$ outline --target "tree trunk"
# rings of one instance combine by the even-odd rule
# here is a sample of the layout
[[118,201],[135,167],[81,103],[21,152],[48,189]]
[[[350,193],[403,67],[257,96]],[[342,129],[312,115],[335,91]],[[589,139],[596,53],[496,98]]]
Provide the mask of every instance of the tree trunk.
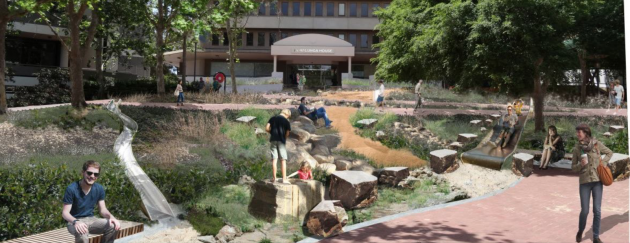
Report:
[[[235,73],[235,66],[236,48],[238,43],[234,40],[236,39],[234,35],[236,33],[232,32],[236,29],[232,29],[231,23],[231,19],[227,19],[227,26],[226,30],[228,35],[229,43],[229,69],[231,78],[232,86],[232,93],[236,94],[238,93],[237,88]],[[234,24],[236,25],[239,23],[235,22]]]
[[83,87],[83,81],[82,62],[83,60],[80,45],[80,29],[79,27],[81,23],[82,15],[75,14],[70,16],[70,27],[69,25],[71,41],[70,60],[70,70],[71,92],[71,103],[74,108],[78,110],[81,110],[88,106],[85,101],[85,97]]
[[580,103],[582,104],[586,103],[586,87],[589,80],[589,74],[590,74],[587,68],[586,61],[584,55],[584,51],[578,51],[578,57],[580,65],[582,83],[581,84],[581,90]]
[[[600,87],[600,70],[601,69],[597,68],[595,70],[595,75],[594,75],[596,82],[597,97],[600,98],[601,94]],[[600,65],[595,65],[598,66]]]
[[107,98],[106,97],[105,92],[105,83],[104,74],[102,68],[102,63],[103,57],[102,59],[103,49],[103,37],[98,37],[98,41],[97,42],[95,60],[96,80],[99,86],[98,94],[98,98],[103,99]]
[[157,62],[156,66],[157,88],[158,95],[164,95],[165,93],[165,88],[163,64],[164,60],[163,51],[163,29],[159,26],[156,31],[157,36],[156,41],[156,45],[157,51],[156,56]]
[[6,54],[5,38],[7,30],[8,21],[0,20],[0,115],[7,113],[7,103],[5,85],[5,75],[6,71],[5,52]]
[[534,79],[534,105],[535,127],[535,131],[545,131],[544,124],[544,117],[543,113],[544,107],[544,91],[540,81],[540,75],[539,68],[543,61],[543,58],[539,58],[536,62],[534,72],[535,70]]
[[186,63],[187,45],[187,34],[186,31],[183,35],[183,40],[182,51],[183,49],[182,57],[181,70],[181,74],[183,83],[182,87],[183,89],[186,85]]

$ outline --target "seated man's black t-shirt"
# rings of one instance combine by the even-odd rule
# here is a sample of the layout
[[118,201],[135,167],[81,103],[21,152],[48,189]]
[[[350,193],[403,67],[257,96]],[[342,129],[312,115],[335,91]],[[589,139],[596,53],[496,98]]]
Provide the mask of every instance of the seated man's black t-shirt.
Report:
[[270,130],[271,128],[270,135],[270,142],[277,141],[279,141],[286,145],[286,132],[291,130],[290,122],[284,117],[280,115],[278,115],[273,117],[267,122],[270,124]]
[[315,112],[313,112],[307,115],[305,115],[309,110],[304,104],[300,104],[299,108],[298,108],[300,115],[303,115],[308,117],[312,120],[315,120]]

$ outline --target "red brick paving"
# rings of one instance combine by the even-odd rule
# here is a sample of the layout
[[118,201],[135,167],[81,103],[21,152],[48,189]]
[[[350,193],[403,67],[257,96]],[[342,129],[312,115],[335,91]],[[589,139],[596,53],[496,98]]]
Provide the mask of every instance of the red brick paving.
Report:
[[[567,170],[553,169],[548,171],[535,170],[534,174],[500,194],[488,198],[459,205],[416,214],[354,230],[320,242],[327,243],[364,242],[504,242],[574,242],[580,209],[577,175]],[[628,181],[623,181],[604,188],[600,237],[605,242],[629,242],[628,204],[629,192]],[[592,212],[591,210],[582,242],[592,242]]]

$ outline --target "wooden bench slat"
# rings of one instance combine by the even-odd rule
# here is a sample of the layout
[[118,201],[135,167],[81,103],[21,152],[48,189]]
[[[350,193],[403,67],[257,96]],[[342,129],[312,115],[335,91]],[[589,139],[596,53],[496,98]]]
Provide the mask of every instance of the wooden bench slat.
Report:
[[[50,243],[70,243],[74,242],[74,236],[70,234],[66,228],[61,228],[63,229],[58,229],[18,238],[2,242],[3,243],[39,243],[43,242]],[[144,225],[141,223],[125,221],[120,221],[121,227],[117,234],[116,239],[122,238],[139,233],[144,231]],[[89,243],[100,243],[102,239],[102,234],[90,234],[89,239]]]

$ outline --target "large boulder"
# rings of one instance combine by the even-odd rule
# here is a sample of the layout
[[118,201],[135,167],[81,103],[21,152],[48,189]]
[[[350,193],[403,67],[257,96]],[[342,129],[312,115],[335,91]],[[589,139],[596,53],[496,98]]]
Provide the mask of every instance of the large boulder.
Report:
[[296,119],[300,116],[299,114],[299,110],[296,108],[292,108],[294,107],[288,109],[292,112],[291,113],[290,119],[292,120]]
[[326,156],[325,155],[321,155],[317,154],[319,155],[313,155],[313,157],[317,162],[321,164],[326,163],[334,163],[334,157],[330,155]]
[[613,177],[617,180],[622,180],[627,178],[627,174],[628,170],[630,164],[629,163],[630,159],[628,155],[621,154],[617,153],[614,153],[610,160],[609,159],[608,165],[611,170]]
[[228,242],[234,240],[236,236],[238,236],[242,235],[242,232],[237,228],[227,225],[226,224],[223,228],[222,227],[216,236],[216,237],[219,242]]
[[343,227],[347,224],[348,216],[345,210],[342,206],[337,200],[334,201],[328,200],[320,202],[309,214],[309,217],[307,222],[307,226],[310,233],[321,236],[326,237],[333,236],[343,232]]
[[329,195],[332,200],[339,200],[345,209],[355,209],[367,207],[375,201],[378,195],[377,186],[377,178],[369,174],[358,171],[339,171],[332,173],[330,182]]
[[513,173],[519,176],[522,176],[527,177],[531,174],[533,170],[533,166],[534,156],[526,153],[518,153],[513,156],[513,158],[512,169]]
[[336,171],[336,165],[334,164],[329,163],[326,163],[322,164],[318,164],[315,168],[318,170],[322,171],[326,173],[326,175],[330,175]]
[[305,116],[301,115],[300,115],[294,120],[303,124],[312,125],[314,125],[314,121],[309,118]]
[[337,168],[338,172],[339,171],[349,170],[352,166],[352,163],[350,161],[346,160],[335,160],[335,164]]
[[324,196],[324,187],[321,182],[314,180],[308,180],[290,179],[290,184],[277,183],[272,183],[267,180],[263,181],[259,181],[252,186],[252,192],[253,196],[248,208],[249,213],[258,218],[271,222],[292,222],[298,220],[302,226],[306,221],[308,212],[323,200]]
[[327,156],[331,155],[330,149],[328,147],[321,145],[315,145],[311,151],[310,150],[311,155],[315,156],[316,155],[320,155]]
[[306,143],[310,138],[310,133],[300,128],[295,127],[297,128],[292,128],[289,134],[289,138],[294,138],[303,143]]
[[312,134],[316,132],[316,128],[314,125],[302,123],[297,121],[295,121],[291,123],[291,125],[292,129],[296,128],[300,128]]
[[430,152],[430,163],[432,170],[436,173],[441,174],[441,173],[453,171],[458,164],[456,161],[457,151],[445,149],[441,149],[443,150],[438,150]]
[[295,161],[295,163],[300,164],[305,161],[308,162],[311,167],[311,168],[315,168],[319,163],[307,150],[300,148],[297,151],[297,152],[294,159],[290,157],[289,156],[289,161]]
[[410,175],[409,170],[407,167],[388,167],[381,169],[379,174],[378,179],[379,184],[383,184],[392,186],[396,186],[402,181]]
[[310,140],[310,141],[313,145],[314,146],[324,146],[330,149],[335,148],[340,144],[341,140],[341,139],[340,135],[336,134],[328,134],[324,135],[311,135]]

